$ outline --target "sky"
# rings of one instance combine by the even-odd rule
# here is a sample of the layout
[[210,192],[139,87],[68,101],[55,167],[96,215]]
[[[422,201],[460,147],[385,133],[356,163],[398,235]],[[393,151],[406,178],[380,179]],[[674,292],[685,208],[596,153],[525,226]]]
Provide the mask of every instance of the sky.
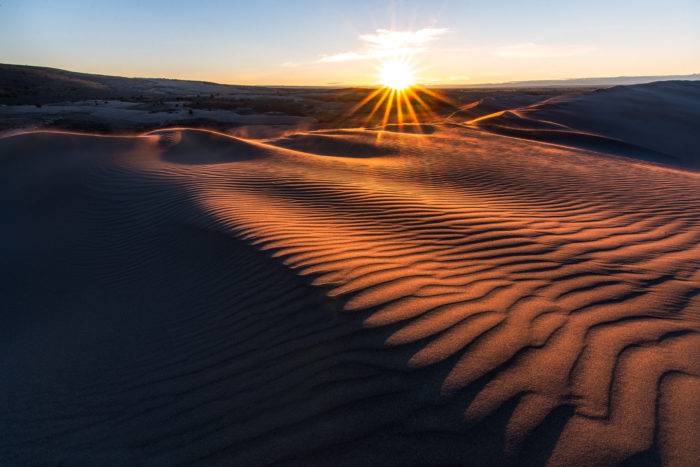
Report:
[[321,85],[359,85],[376,84],[381,63],[399,54],[414,67],[417,79],[424,84],[469,84],[538,79],[685,74],[700,72],[700,0],[651,1],[647,0],[525,1],[470,1],[466,0],[402,1],[351,0],[163,1],[0,0],[0,63],[47,66],[91,73],[203,80],[234,84]]

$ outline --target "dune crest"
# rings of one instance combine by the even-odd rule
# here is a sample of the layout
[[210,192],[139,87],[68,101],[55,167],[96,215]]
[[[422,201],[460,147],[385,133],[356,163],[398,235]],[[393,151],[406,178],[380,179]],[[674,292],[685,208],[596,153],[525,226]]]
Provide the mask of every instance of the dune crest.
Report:
[[2,431],[0,457],[13,462],[52,460],[116,463],[141,458],[154,462],[265,463],[281,462],[474,463],[505,464],[526,458],[534,464],[606,465],[633,460],[658,460],[669,464],[693,461],[679,449],[700,426],[690,414],[700,374],[700,174],[446,125],[429,134],[365,131],[305,135],[258,143],[186,129],[130,139],[39,133],[0,139],[3,208],[15,222],[2,231],[3,244],[16,247],[3,258],[7,323],[3,369],[15,377],[3,385],[0,409],[9,421]]
[[508,112],[499,112],[472,120],[469,124],[501,134],[547,142],[686,168],[700,171],[700,154],[697,149],[700,144],[700,83],[693,81],[664,81],[658,82],[600,89],[589,92],[554,97],[532,105],[516,108]]

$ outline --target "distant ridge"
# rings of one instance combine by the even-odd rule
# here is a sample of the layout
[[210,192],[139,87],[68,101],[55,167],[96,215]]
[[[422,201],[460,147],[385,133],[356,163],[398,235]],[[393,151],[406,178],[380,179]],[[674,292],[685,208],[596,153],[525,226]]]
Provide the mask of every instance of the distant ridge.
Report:
[[601,77],[585,78],[579,78],[556,80],[542,80],[514,81],[498,83],[465,84],[457,85],[437,85],[433,87],[452,88],[507,88],[518,87],[522,88],[537,87],[549,87],[554,86],[558,87],[577,86],[605,86],[628,85],[643,84],[660,81],[695,81],[700,80],[700,73],[683,75],[636,76]]
[[82,73],[53,68],[22,65],[0,64],[0,104],[29,104],[98,99],[111,99],[129,96],[139,96],[153,98],[167,98],[172,97],[217,94],[238,94],[257,87],[220,84],[203,81],[156,78],[132,78],[116,76]]

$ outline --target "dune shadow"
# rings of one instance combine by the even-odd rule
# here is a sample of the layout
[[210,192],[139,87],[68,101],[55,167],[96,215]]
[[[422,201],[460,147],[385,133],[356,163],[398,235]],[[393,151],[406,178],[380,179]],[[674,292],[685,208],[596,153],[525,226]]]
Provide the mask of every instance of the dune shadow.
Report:
[[538,122],[528,119],[522,123],[512,122],[503,125],[500,121],[492,122],[488,120],[475,125],[482,129],[498,134],[548,143],[633,159],[679,167],[684,167],[684,163],[678,158],[626,142],[599,135],[571,130],[560,129],[547,122]]
[[389,148],[358,139],[351,134],[344,134],[313,133],[303,133],[268,141],[269,144],[280,147],[317,155],[350,158],[367,158],[387,156],[395,152]]
[[270,152],[256,143],[223,134],[203,130],[189,129],[161,130],[149,133],[149,135],[156,135],[160,138],[158,142],[161,149],[161,159],[165,162],[188,165],[224,164],[252,160],[269,156]]
[[382,131],[386,131],[398,133],[417,134],[433,134],[438,130],[436,125],[421,123],[406,123],[404,124],[389,124],[383,127],[377,129]]

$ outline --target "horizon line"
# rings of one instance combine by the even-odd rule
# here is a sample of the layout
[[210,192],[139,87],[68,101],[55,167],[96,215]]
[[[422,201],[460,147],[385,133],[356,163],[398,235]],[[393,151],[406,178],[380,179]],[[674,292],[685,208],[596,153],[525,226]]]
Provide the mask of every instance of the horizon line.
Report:
[[[50,66],[0,62],[0,66],[14,66],[49,69],[78,74],[121,78],[128,79],[145,79],[178,81],[204,83],[227,86],[248,87],[295,88],[379,88],[383,86],[378,83],[343,83],[311,84],[245,84],[233,82],[222,82],[198,79],[182,78],[173,78],[165,76],[126,75],[81,71]],[[527,79],[490,82],[462,83],[434,82],[422,83],[425,87],[456,87],[495,86],[505,86],[525,83],[562,82],[584,80],[592,81],[598,80],[630,79],[686,77],[700,77],[700,72],[689,72],[691,73],[669,74],[634,75],[598,76],[586,76],[578,77]]]

